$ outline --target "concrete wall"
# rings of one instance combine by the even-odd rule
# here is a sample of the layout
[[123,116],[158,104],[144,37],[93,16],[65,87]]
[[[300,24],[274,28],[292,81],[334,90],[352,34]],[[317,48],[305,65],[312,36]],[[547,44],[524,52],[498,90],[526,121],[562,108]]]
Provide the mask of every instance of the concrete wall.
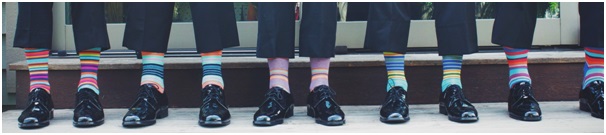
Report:
[[2,92],[3,98],[2,105],[15,105],[15,94],[16,86],[15,71],[8,71],[8,64],[21,60],[25,60],[24,53],[21,49],[13,48],[13,41],[17,15],[17,2],[2,2],[3,9],[2,13],[3,19],[2,23],[3,27],[2,59],[2,68],[3,72],[2,76],[3,80],[2,85]]

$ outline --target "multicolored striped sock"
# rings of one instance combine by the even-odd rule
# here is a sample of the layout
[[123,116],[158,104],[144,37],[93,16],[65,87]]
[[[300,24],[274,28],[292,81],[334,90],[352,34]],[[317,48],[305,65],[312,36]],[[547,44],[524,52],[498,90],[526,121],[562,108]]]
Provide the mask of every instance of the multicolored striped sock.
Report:
[[148,52],[142,51],[142,59],[143,69],[141,81],[141,85],[147,84],[151,84],[157,88],[160,93],[163,93],[164,91],[163,75],[164,69],[163,67],[164,63],[163,61],[164,57],[164,53],[150,52]]
[[24,48],[25,50],[26,62],[27,62],[30,75],[30,87],[29,89],[30,91],[36,88],[41,88],[45,90],[49,93],[50,93],[50,84],[48,78],[48,63],[49,51],[48,49],[38,48]]
[[268,58],[268,62],[270,73],[270,83],[269,88],[276,87],[280,87],[290,93],[290,91],[288,79],[288,69],[289,59],[287,58]]
[[460,78],[461,73],[462,59],[463,55],[444,55],[443,58],[443,75],[442,88],[442,92],[451,85],[457,85],[461,87],[462,89],[461,76]]
[[318,86],[323,85],[329,85],[329,79],[328,79],[330,63],[330,58],[310,58],[311,72],[312,75],[311,80],[310,87],[309,85],[310,93],[315,88]]
[[81,65],[81,76],[80,81],[78,87],[78,91],[79,91],[84,88],[87,88],[93,90],[96,94],[100,94],[99,89],[97,82],[97,75],[100,56],[100,52],[101,48],[97,47],[93,48],[79,52],[80,61]]
[[408,85],[405,75],[405,65],[404,61],[405,59],[405,55],[400,53],[392,52],[384,52],[385,65],[386,65],[388,80],[387,86],[386,88],[388,92],[392,87],[396,87],[397,86],[401,87],[406,91],[407,91]]
[[604,81],[604,48],[585,47],[585,57],[586,61],[584,69],[584,73],[583,88],[584,90],[591,82],[598,81]]
[[505,46],[503,47],[507,58],[509,67],[509,88],[511,88],[516,84],[520,82],[527,82],[531,84],[531,79],[529,73],[527,64],[528,62],[527,55],[528,57],[528,49],[520,49],[512,48]]
[[217,51],[205,53],[201,53],[202,65],[203,71],[202,84],[202,88],[203,88],[211,84],[216,85],[222,88],[223,89],[224,88],[224,84],[222,76],[221,66],[222,50]]

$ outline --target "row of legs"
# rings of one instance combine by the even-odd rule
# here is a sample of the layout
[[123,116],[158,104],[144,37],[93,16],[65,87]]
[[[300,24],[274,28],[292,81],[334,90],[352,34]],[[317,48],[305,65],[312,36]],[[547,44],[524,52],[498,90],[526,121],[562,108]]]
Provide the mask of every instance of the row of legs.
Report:
[[[143,52],[143,68],[141,80],[141,85],[137,99],[124,118],[124,127],[153,125],[157,119],[168,116],[168,104],[163,82],[163,53]],[[508,99],[510,116],[515,119],[530,121],[536,121],[541,120],[541,111],[532,91],[530,75],[527,68],[527,59],[528,49],[519,49],[503,47],[509,64],[509,82],[510,94]],[[274,125],[282,123],[284,119],[292,116],[293,101],[288,80],[288,58],[268,58],[270,78],[269,88],[265,100],[254,115],[253,124],[258,125]],[[203,104],[200,108],[200,125],[209,126],[225,125],[229,124],[230,115],[228,109],[224,103],[223,84],[221,65],[221,51],[206,53],[201,53],[203,78],[201,84]],[[47,112],[31,113],[24,111],[19,120],[22,127],[37,127],[47,125],[52,117],[52,102],[50,98],[51,86],[48,80],[48,50],[28,48],[25,50],[30,73],[30,102],[41,105],[31,106],[25,109],[47,110]],[[97,84],[97,69],[99,61],[99,47],[80,52],[81,70],[81,77],[78,87],[77,101],[73,118],[75,126],[94,126],[102,124],[104,116],[102,106],[98,100],[99,88]],[[345,121],[345,116],[334,99],[335,93],[329,86],[328,80],[330,63],[330,58],[310,58],[312,78],[309,88],[310,92],[308,99],[308,114],[316,118],[317,123],[328,125],[342,125]],[[461,75],[462,55],[448,55],[443,57],[443,70],[442,93],[440,97],[440,113],[447,114],[450,120],[460,122],[473,122],[479,119],[477,112],[472,104],[466,100],[462,92]],[[406,96],[408,89],[405,73],[405,55],[393,52],[384,52],[388,81],[386,85],[387,95],[380,111],[380,120],[387,123],[404,122],[408,120],[408,107]],[[580,109],[591,112],[593,117],[603,118],[603,83],[603,48],[585,47],[586,60],[580,98]],[[50,117],[41,117],[48,114]]]
[[[125,36],[124,46],[130,49],[141,51],[143,56],[143,69],[139,91],[135,101],[123,118],[123,126],[128,127],[147,126],[155,123],[157,118],[168,117],[168,100],[165,93],[163,77],[164,53],[167,47],[172,7],[170,3],[131,3]],[[292,11],[294,3],[264,3],[259,5],[259,34],[257,56],[261,58],[268,58],[270,74],[270,84],[265,99],[254,116],[253,125],[276,125],[292,115],[293,102],[288,81],[288,58],[294,57],[294,29],[293,14],[285,11]],[[470,3],[436,3],[435,15],[439,50],[439,55],[443,56],[443,77],[440,101],[440,113],[447,115],[450,120],[460,122],[473,122],[480,119],[474,106],[465,98],[460,78],[463,55],[477,52],[474,12]],[[371,3],[365,43],[365,48],[384,52],[388,78],[386,90],[387,95],[380,111],[380,120],[384,122],[404,122],[408,120],[408,106],[406,97],[408,88],[404,70],[404,63],[407,39],[410,20],[406,13],[407,3]],[[328,76],[330,57],[334,56],[334,44],[336,24],[335,10],[310,10],[336,7],[330,4],[309,3],[304,10],[301,26],[307,28],[301,30],[301,56],[310,57],[312,75],[307,104],[308,115],[314,117],[317,123],[325,125],[344,125],[345,115],[334,98],[337,94],[329,87]],[[194,28],[204,32],[196,34],[197,49],[201,56],[203,76],[201,84],[201,95],[203,102],[200,108],[199,124],[203,126],[221,126],[229,124],[231,116],[225,103],[224,86],[221,71],[222,48],[239,45],[233,18],[215,14],[203,17],[194,17]],[[48,28],[53,25],[46,14],[31,14],[39,16],[21,17],[33,11],[24,9],[42,9],[49,14],[51,10],[48,5],[37,7],[33,5],[20,3],[19,21],[28,23],[18,23],[16,35],[15,42],[15,47],[25,47],[31,82],[28,106],[19,118],[19,127],[24,128],[36,128],[48,125],[53,115],[53,106],[50,94],[51,88],[48,82],[48,55],[51,30],[36,27]],[[74,26],[74,31],[83,34],[76,34],[76,42],[81,61],[82,73],[79,85],[73,121],[75,126],[95,126],[103,124],[104,120],[103,108],[98,99],[100,91],[96,81],[100,52],[109,48],[107,33],[85,34],[98,28],[105,28],[105,22],[82,19],[83,15],[99,16],[97,10],[83,7],[90,3],[73,3],[72,7]],[[530,76],[527,69],[527,52],[532,40],[532,33],[534,29],[534,23],[520,23],[508,17],[516,17],[518,12],[497,12],[494,29],[511,36],[493,34],[493,42],[503,46],[510,66],[510,92],[508,108],[510,117],[521,120],[534,121],[541,120],[541,111],[532,91]],[[582,33],[581,44],[585,47],[587,61],[583,85],[580,95],[581,109],[592,112],[592,116],[603,118],[603,30],[600,37],[594,26],[587,28],[584,22],[596,22],[581,15],[581,29]],[[201,10],[191,13],[206,13],[217,8],[227,9],[225,3],[213,3],[218,5],[210,6],[205,3],[194,3],[191,10]],[[501,29],[498,24],[514,24],[523,29]],[[527,38],[519,39],[512,35],[519,35]],[[601,38],[602,44],[592,44]],[[150,17],[140,14],[150,12]],[[503,3],[497,9],[507,5]],[[321,23],[323,19],[330,23]],[[529,13],[530,18],[537,19]],[[221,12],[230,15],[234,13]],[[518,7],[514,4],[509,6]],[[202,14],[191,14],[197,16]]]

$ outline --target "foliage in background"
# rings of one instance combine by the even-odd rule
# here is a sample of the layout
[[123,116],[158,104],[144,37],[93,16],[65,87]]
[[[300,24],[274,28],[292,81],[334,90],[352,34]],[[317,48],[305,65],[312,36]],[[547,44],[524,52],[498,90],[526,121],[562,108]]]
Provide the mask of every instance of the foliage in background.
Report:
[[126,16],[125,17],[125,12],[123,4],[119,2],[106,2],[105,5],[105,9],[106,19],[107,23],[120,23],[125,22]]
[[192,22],[192,18],[191,13],[189,2],[176,2],[174,7],[173,18],[173,22]]
[[492,2],[476,2],[475,4],[476,10],[475,8],[476,15],[476,19],[487,19],[494,18],[494,12],[496,3]]

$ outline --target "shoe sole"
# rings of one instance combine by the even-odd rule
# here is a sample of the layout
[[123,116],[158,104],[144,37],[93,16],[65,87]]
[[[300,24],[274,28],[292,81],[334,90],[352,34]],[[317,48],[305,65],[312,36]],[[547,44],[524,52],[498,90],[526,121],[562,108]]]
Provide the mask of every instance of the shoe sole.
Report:
[[73,124],[76,127],[91,127],[98,126],[104,124],[104,119],[100,119],[102,120],[99,120],[91,122],[78,122],[74,121]]
[[54,110],[51,110],[49,113],[49,120],[44,121],[35,123],[23,123],[19,122],[18,125],[19,128],[26,129],[32,129],[45,127],[49,125],[50,123],[50,119],[51,121],[54,117]]
[[528,121],[540,121],[542,120],[542,116],[534,117],[532,117],[520,116],[510,112],[509,115],[509,117],[517,120]]
[[203,121],[201,120],[197,123],[201,126],[206,127],[214,127],[225,126],[230,124],[230,120],[228,119],[229,120],[215,121]]
[[164,118],[168,116],[168,107],[162,107],[164,108],[160,108],[157,112],[156,110],[156,118],[151,120],[134,121],[130,121],[126,122],[124,120],[122,124],[123,126],[124,127],[140,127],[152,125],[156,123],[156,119],[160,119]]
[[462,123],[466,123],[477,122],[479,119],[479,117],[465,118],[458,117],[451,115],[450,116],[446,110],[446,107],[441,105],[439,107],[439,113],[446,115],[447,115],[449,120],[452,121]]
[[319,118],[315,117],[315,111],[312,107],[308,105],[307,108],[307,115],[313,118],[315,118],[315,122],[319,124],[321,124],[327,126],[339,126],[345,124],[345,119],[343,119],[339,121],[329,121],[323,120]]
[[278,124],[282,124],[284,120],[284,119],[289,118],[294,115],[294,105],[291,105],[286,111],[285,117],[280,119],[268,121],[259,121],[253,120],[253,125],[260,126],[273,126]]
[[590,112],[592,117],[603,119],[604,119],[603,114],[601,115],[597,113],[595,113],[593,112],[591,107],[589,103],[588,103],[586,99],[580,99],[579,102],[579,109],[583,111]]
[[395,123],[402,123],[406,122],[410,120],[410,118],[408,115],[407,117],[401,118],[392,118],[380,117],[380,121],[384,123],[390,123],[388,124]]

